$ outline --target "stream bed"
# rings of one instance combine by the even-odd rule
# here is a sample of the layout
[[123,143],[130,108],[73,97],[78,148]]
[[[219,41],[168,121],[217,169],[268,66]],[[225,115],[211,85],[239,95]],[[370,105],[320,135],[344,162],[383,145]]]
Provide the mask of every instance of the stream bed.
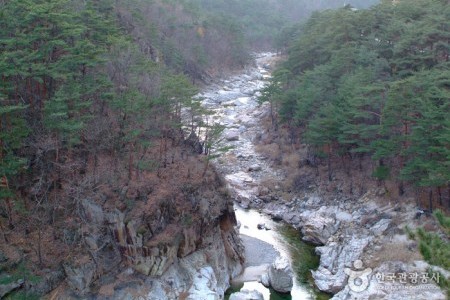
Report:
[[[275,222],[269,216],[252,209],[247,210],[236,205],[235,210],[236,216],[240,225],[240,233],[246,248],[246,271],[232,282],[232,286],[228,292],[229,293],[237,291],[241,289],[256,290],[262,293],[265,300],[290,299],[317,299],[317,294],[310,284],[309,269],[318,267],[319,259],[314,253],[314,247],[302,241],[298,231],[293,227],[282,222]],[[273,253],[288,258],[294,271],[294,283],[292,291],[290,295],[283,295],[265,287],[259,282],[257,277],[266,269],[269,263],[269,259],[274,260]],[[264,225],[264,229],[257,229],[260,224]]]
[[[232,149],[213,161],[216,168],[225,178],[235,202],[235,209],[237,220],[240,225],[239,229],[246,251],[246,263],[244,272],[239,277],[234,279],[231,287],[227,294],[243,289],[256,290],[263,294],[265,300],[284,299],[327,299],[328,297],[316,293],[311,284],[310,271],[318,266],[319,259],[314,253],[314,248],[302,241],[298,230],[281,222],[275,222],[268,216],[253,209],[249,209],[249,202],[257,203],[262,200],[258,197],[264,188],[264,180],[268,179],[278,182],[283,180],[283,175],[270,167],[265,158],[255,151],[253,140],[261,131],[259,125],[260,120],[268,113],[267,105],[258,103],[258,97],[262,88],[267,84],[267,80],[270,76],[271,63],[278,58],[272,53],[256,54],[256,65],[247,69],[240,74],[229,77],[207,87],[199,96],[203,99],[202,105],[214,113],[210,121],[226,126],[223,135],[223,139],[216,148],[224,147]],[[294,286],[290,295],[282,295],[270,290],[257,281],[269,266],[279,256],[285,257],[291,262],[291,266],[294,271]]]

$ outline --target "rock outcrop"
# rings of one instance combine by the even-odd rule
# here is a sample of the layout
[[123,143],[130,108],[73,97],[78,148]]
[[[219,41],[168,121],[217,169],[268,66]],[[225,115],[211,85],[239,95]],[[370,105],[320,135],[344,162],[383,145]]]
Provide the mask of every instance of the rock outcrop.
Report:
[[231,294],[229,300],[264,300],[263,296],[260,292],[253,290],[252,291],[244,289],[239,292],[238,292]]
[[302,227],[301,231],[303,235],[303,240],[311,243],[317,245],[322,245],[326,244],[327,240],[338,230],[340,223],[339,221],[336,221],[336,219],[330,216],[322,215],[318,213],[314,213],[308,217]]
[[[82,240],[84,246],[75,258],[66,261],[62,266],[68,289],[58,295],[56,299],[69,299],[74,295],[78,297],[94,297],[98,299],[126,299],[133,298],[135,294],[144,295],[145,299],[156,300],[189,299],[196,300],[223,299],[224,294],[230,283],[230,279],[237,276],[242,270],[244,258],[244,248],[235,228],[237,223],[231,200],[221,189],[224,185],[217,175],[208,185],[186,186],[185,194],[178,193],[176,202],[166,198],[159,200],[136,201],[132,210],[103,207],[95,201],[87,199],[80,202],[80,214],[84,222]],[[135,197],[135,193],[126,188],[122,194]]]
[[312,275],[318,288],[323,291],[330,293],[336,293],[342,289],[346,285],[348,276],[345,272],[345,268],[351,268],[355,260],[359,259],[365,248],[371,239],[370,237],[360,236],[352,236],[350,237],[346,237],[344,242],[333,242],[329,243],[325,246],[317,247],[316,251],[320,256],[320,263],[319,267],[316,271],[312,271]]
[[293,285],[293,272],[290,265],[289,261],[285,258],[281,257],[278,257],[273,264],[269,266],[267,273],[262,275],[261,279],[261,283],[266,286],[272,288],[276,291],[280,293],[290,293],[292,289]]

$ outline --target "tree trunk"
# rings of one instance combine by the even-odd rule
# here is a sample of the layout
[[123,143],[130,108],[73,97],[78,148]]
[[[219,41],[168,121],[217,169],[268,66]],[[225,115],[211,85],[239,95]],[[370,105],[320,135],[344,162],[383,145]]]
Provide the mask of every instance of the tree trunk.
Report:
[[327,165],[328,179],[331,183],[332,179],[331,164],[331,154],[328,154]]
[[442,192],[440,187],[437,187],[437,188],[439,203],[440,206],[443,206],[442,196]]
[[431,214],[433,211],[433,192],[431,186],[429,189],[429,208]]

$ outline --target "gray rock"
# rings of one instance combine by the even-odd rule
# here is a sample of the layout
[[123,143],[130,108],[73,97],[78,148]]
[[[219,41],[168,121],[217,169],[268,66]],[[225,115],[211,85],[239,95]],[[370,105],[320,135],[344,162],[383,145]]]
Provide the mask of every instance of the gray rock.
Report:
[[340,222],[336,222],[336,220],[330,216],[323,216],[317,213],[312,215],[307,219],[302,228],[303,240],[318,245],[324,245],[327,241],[339,228]]
[[94,262],[90,261],[82,265],[77,266],[73,266],[68,264],[63,265],[65,273],[67,277],[66,280],[68,284],[73,290],[79,292],[77,293],[83,294],[89,291],[89,287],[93,280],[96,269]]
[[229,299],[232,300],[264,300],[263,295],[259,292],[255,290],[250,291],[245,289],[239,292],[231,294]]
[[355,260],[359,259],[364,250],[371,240],[372,238],[365,236],[357,237],[359,236],[354,236],[344,239],[341,243],[333,242],[329,243],[325,246],[319,247],[316,248],[316,252],[320,255],[320,263],[319,267],[316,271],[312,271],[312,275],[318,288],[323,291],[330,293],[336,293],[343,289],[346,283],[347,275],[345,272],[345,268],[351,268]]
[[193,283],[191,287],[188,291],[189,295],[186,300],[219,300],[221,296],[216,290],[217,284],[217,279],[215,275],[214,270],[209,266],[205,266],[199,270],[193,279]]
[[260,279],[261,285],[262,283],[265,287],[269,288],[270,286],[270,282],[269,277],[267,273],[266,273],[262,275]]
[[391,222],[391,219],[381,219],[374,225],[370,228],[370,230],[373,234],[377,236],[381,235],[386,231],[389,226]]
[[251,165],[248,169],[249,172],[255,172],[263,170],[261,169],[263,168],[259,165],[257,164],[253,164],[255,165]]
[[239,139],[239,130],[237,130],[231,129],[233,130],[228,130],[225,134],[225,139],[228,141],[238,141]]
[[265,229],[265,224],[263,223],[259,223],[258,225],[257,223],[257,228],[260,230]]
[[289,262],[286,258],[278,257],[272,265],[268,268],[268,274],[270,285],[275,291],[282,293],[290,293],[292,289],[293,285],[293,272]]
[[278,222],[279,221],[283,220],[283,215],[281,211],[276,211],[270,214],[270,215],[272,219],[273,220]]
[[254,266],[258,266],[266,264],[267,265],[271,264],[279,255],[278,251],[270,244],[256,238],[251,237],[241,234],[240,237],[242,239],[245,249],[245,267]]
[[256,92],[256,88],[254,87],[245,87],[240,90],[242,94],[250,96],[253,96],[255,93]]
[[91,236],[86,236],[85,238],[85,242],[86,244],[90,249],[91,250],[95,251],[98,250],[99,247],[97,243],[97,239]]
[[105,218],[103,210],[100,206],[95,203],[94,203],[89,200],[85,199],[81,201],[81,204],[83,216],[89,223],[101,224],[104,222]]

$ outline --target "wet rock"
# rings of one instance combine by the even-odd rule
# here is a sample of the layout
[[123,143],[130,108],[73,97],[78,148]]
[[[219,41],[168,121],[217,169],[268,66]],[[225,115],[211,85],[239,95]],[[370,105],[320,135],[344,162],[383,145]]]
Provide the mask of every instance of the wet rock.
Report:
[[302,228],[303,240],[318,245],[324,245],[331,236],[339,229],[340,222],[336,222],[336,220],[330,216],[323,216],[319,214],[312,214],[307,220],[304,224]]
[[7,295],[13,291],[23,286],[24,282],[23,278],[18,280],[7,284],[0,284],[0,299]]
[[289,261],[285,258],[279,256],[272,265],[268,269],[268,277],[269,285],[276,291],[282,293],[290,293],[292,289],[293,285],[293,272],[290,265]]
[[261,166],[257,164],[255,164],[251,165],[248,169],[249,172],[254,172],[261,171],[262,169],[262,167]]
[[248,199],[243,199],[239,202],[239,206],[243,208],[244,209],[249,209],[250,207],[250,200]]
[[257,223],[257,228],[260,230],[265,229],[265,224],[263,223],[259,223],[258,225]]
[[259,292],[255,290],[250,291],[245,289],[239,292],[231,294],[229,299],[232,300],[262,300],[264,299],[262,294]]
[[276,211],[270,214],[270,215],[273,221],[274,221],[278,222],[283,220],[283,215],[281,211]]
[[260,279],[261,285],[262,283],[265,287],[269,288],[270,286],[270,282],[269,278],[268,273],[264,273],[261,277]]
[[[261,240],[241,234],[240,237],[242,239],[245,250],[245,267],[255,266],[268,265],[274,262],[274,261],[279,255],[278,251],[274,247],[274,246]],[[266,272],[266,270],[263,271]]]

